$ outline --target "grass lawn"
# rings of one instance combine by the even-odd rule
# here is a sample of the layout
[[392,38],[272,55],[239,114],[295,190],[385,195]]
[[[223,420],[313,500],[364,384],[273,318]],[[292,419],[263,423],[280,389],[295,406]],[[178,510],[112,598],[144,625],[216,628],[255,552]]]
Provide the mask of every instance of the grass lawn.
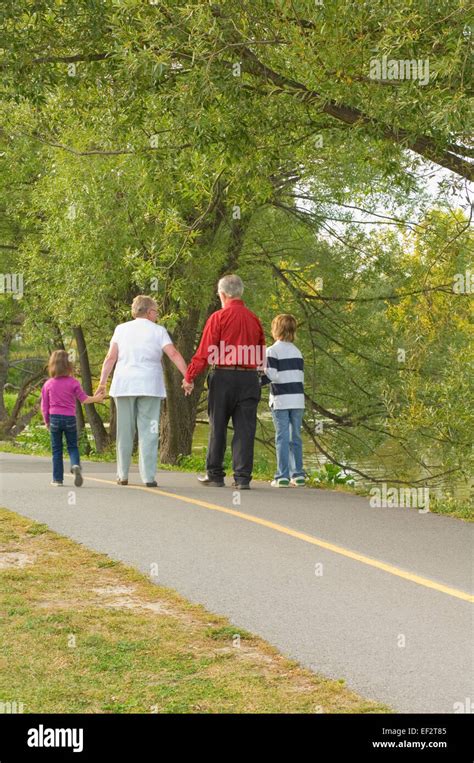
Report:
[[146,576],[49,530],[46,525],[38,524],[5,509],[0,509],[0,537],[1,613],[0,702],[22,703],[24,713],[232,713],[380,713],[392,711],[385,706],[362,698],[345,688],[343,680],[328,680],[299,667],[261,639],[187,601],[174,592],[155,584]]

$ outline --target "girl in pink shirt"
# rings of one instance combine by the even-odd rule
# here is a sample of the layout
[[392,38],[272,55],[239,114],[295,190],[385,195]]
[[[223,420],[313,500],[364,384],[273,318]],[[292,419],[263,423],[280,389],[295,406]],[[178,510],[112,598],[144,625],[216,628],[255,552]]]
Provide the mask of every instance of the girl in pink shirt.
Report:
[[105,395],[101,392],[93,396],[88,396],[82,388],[79,382],[73,375],[73,366],[66,350],[57,350],[52,353],[49,362],[48,369],[50,377],[43,387],[41,394],[41,409],[45,423],[50,431],[52,449],[53,469],[53,475],[52,486],[59,486],[63,484],[64,471],[63,454],[63,432],[71,462],[71,472],[75,476],[74,483],[78,488],[83,482],[77,438],[76,413],[76,399],[85,404],[100,402]]

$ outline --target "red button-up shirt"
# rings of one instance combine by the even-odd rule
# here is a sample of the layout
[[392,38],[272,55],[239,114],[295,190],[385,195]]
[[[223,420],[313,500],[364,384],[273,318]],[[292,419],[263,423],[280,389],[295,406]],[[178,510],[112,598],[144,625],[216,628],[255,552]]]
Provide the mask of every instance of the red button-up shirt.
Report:
[[232,299],[226,303],[225,307],[213,313],[206,322],[200,343],[187,369],[185,380],[191,383],[208,365],[236,365],[251,368],[263,368],[265,356],[265,337],[261,323],[257,316],[247,308],[241,299]]

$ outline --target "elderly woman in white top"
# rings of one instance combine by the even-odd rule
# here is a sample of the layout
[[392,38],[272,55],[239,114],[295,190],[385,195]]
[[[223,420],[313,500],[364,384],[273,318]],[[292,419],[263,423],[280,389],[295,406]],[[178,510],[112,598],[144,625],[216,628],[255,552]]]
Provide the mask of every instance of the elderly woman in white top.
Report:
[[117,482],[121,485],[127,485],[135,434],[138,429],[139,449],[139,469],[142,482],[149,487],[157,487],[155,476],[157,463],[160,410],[161,402],[166,396],[161,360],[163,351],[184,375],[187,368],[185,361],[173,344],[165,328],[157,324],[157,304],[151,297],[140,295],[133,300],[131,309],[133,320],[117,325],[112,337],[109,350],[104,360],[98,390],[105,390],[108,377],[116,363],[110,394],[114,398],[117,414]]

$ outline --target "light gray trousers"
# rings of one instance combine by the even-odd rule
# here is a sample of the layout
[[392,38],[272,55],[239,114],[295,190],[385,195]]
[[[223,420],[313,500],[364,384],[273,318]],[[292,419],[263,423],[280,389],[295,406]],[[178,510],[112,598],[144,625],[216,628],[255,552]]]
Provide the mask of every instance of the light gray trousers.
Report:
[[117,435],[116,442],[117,464],[117,477],[122,480],[128,479],[128,475],[132,454],[135,434],[138,429],[139,455],[139,471],[143,483],[155,481],[158,451],[160,410],[161,404],[163,398],[150,396],[120,396],[114,398],[117,416]]

